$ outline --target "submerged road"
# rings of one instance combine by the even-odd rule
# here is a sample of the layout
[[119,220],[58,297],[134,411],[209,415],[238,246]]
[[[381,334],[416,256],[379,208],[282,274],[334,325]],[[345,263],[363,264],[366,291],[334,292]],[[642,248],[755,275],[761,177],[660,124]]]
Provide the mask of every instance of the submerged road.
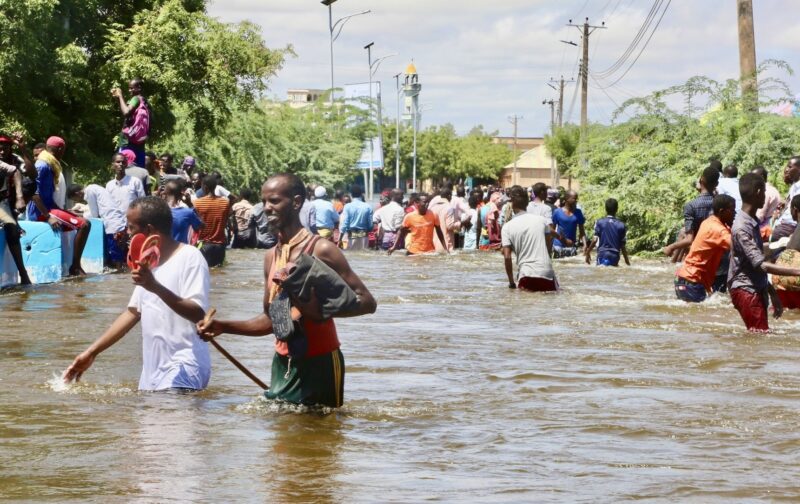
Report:
[[[70,502],[306,502],[422,501],[535,502],[613,501],[652,498],[668,501],[716,501],[800,498],[800,336],[800,314],[790,312],[773,324],[774,335],[749,335],[726,295],[692,307],[674,299],[671,264],[635,259],[632,268],[600,269],[572,259],[555,264],[563,291],[557,294],[532,294],[508,290],[499,254],[462,253],[447,257],[393,257],[366,252],[348,256],[380,304],[374,316],[337,321],[347,367],[344,407],[332,414],[309,413],[260,399],[259,389],[212,348],[213,373],[209,390],[191,396],[136,392],[141,362],[141,340],[138,329],[100,356],[81,384],[62,390],[53,379],[125,308],[132,289],[128,275],[107,275],[0,294],[0,497],[12,500]],[[260,251],[231,251],[228,266],[212,273],[212,303],[223,318],[248,317],[260,311],[263,286]],[[269,379],[272,339],[222,336],[220,342],[265,381]]]

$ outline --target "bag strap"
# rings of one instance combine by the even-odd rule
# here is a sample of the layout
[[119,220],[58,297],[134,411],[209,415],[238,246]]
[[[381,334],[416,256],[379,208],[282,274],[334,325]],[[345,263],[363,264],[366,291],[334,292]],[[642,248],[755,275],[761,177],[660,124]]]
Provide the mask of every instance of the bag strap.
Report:
[[313,250],[315,246],[317,241],[321,238],[320,237],[319,235],[313,235],[302,252],[303,254],[312,255]]

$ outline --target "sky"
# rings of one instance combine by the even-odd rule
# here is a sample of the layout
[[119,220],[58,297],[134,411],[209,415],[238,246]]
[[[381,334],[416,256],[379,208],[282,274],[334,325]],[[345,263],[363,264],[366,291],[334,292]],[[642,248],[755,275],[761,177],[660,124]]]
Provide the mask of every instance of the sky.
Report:
[[[608,124],[616,107],[629,98],[683,83],[692,76],[703,75],[719,80],[738,77],[739,66],[736,0],[671,0],[657,29],[635,65],[618,83],[611,85],[628,65],[606,80],[590,77],[611,68],[629,46],[654,4],[651,0],[338,0],[333,4],[333,20],[368,9],[372,12],[349,19],[334,46],[334,85],[368,81],[368,52],[362,48],[371,41],[373,59],[396,53],[380,65],[374,79],[382,81],[384,117],[395,118],[394,76],[414,60],[421,84],[422,126],[452,123],[462,135],[478,124],[502,135],[512,135],[511,116],[519,115],[518,136],[543,136],[550,128],[550,108],[541,102],[559,97],[547,84],[550,79],[577,79],[581,32],[567,22],[582,23],[587,16],[591,25],[605,23],[606,29],[598,29],[589,36],[589,120]],[[269,97],[285,99],[287,88],[330,88],[330,50],[327,8],[317,0],[212,0],[208,13],[224,22],[250,21],[261,26],[265,43],[273,49],[291,45],[295,53],[270,82]],[[800,72],[800,31],[789,20],[800,20],[800,0],[753,0],[757,61],[781,59]],[[580,93],[576,82],[565,88],[564,120],[578,123],[580,118]],[[800,77],[773,71],[790,85],[793,93],[800,93]],[[575,42],[578,48],[560,41]]]

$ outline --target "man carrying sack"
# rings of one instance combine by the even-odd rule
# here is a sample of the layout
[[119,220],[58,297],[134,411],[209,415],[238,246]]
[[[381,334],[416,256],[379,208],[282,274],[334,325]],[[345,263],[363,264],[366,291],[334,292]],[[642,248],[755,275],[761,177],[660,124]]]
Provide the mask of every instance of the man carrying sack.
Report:
[[265,253],[264,272],[266,281],[263,312],[246,321],[204,320],[197,324],[198,332],[205,341],[224,333],[252,336],[276,335],[275,354],[272,361],[271,388],[265,393],[266,397],[309,406],[316,405],[339,407],[343,404],[344,361],[333,318],[357,316],[376,312],[376,302],[362,281],[351,269],[343,254],[332,242],[321,240],[304,229],[300,220],[300,211],[306,198],[305,186],[299,178],[290,174],[279,174],[268,179],[262,188],[264,207],[272,232],[279,237],[277,245]]

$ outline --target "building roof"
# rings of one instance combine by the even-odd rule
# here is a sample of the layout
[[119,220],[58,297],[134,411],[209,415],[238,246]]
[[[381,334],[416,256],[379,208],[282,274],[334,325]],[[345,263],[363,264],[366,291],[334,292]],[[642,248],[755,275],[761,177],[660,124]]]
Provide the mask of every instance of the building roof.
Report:
[[414,75],[418,74],[416,68],[412,60],[412,62],[407,66],[405,73],[407,75]]

